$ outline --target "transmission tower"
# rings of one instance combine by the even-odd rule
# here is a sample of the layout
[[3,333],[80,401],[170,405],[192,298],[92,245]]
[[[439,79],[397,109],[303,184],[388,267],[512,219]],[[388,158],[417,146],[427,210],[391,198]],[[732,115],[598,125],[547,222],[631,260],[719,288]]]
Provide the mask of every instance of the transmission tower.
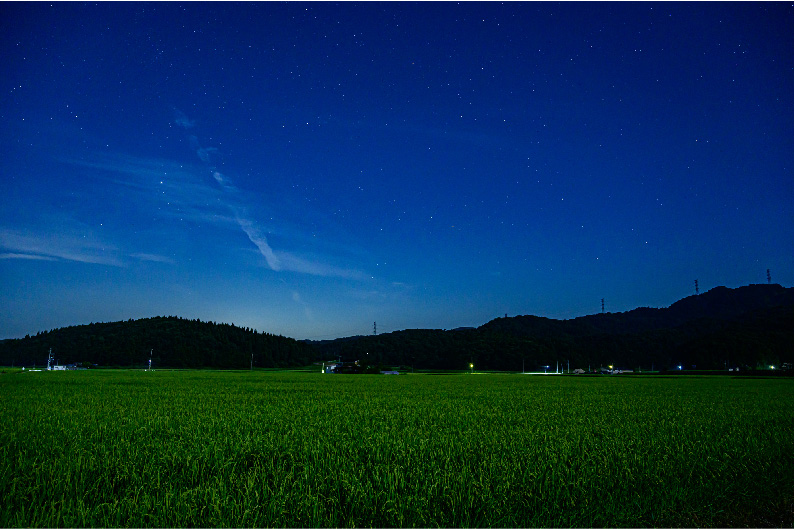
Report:
[[374,336],[377,335],[377,331],[376,322],[374,322],[373,325],[373,334]]
[[605,301],[603,297],[601,300],[601,313],[604,314],[605,310]]
[[699,294],[699,290],[698,281],[697,279],[694,280],[695,286],[695,292],[697,296]]
[[767,283],[770,284],[771,284],[771,278],[770,269],[767,269]]

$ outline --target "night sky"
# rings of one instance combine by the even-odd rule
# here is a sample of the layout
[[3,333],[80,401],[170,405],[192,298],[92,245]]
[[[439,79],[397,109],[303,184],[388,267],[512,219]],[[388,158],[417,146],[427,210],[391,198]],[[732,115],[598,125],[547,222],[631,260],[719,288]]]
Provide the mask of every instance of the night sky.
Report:
[[498,316],[528,314],[564,319],[600,312],[603,297],[606,312],[666,306],[699,290],[764,282],[769,268],[774,282],[793,287],[793,3],[444,3],[210,3],[0,4],[0,183],[0,338],[18,337],[62,326],[165,315],[229,323],[303,340],[345,336],[403,329],[478,326]]

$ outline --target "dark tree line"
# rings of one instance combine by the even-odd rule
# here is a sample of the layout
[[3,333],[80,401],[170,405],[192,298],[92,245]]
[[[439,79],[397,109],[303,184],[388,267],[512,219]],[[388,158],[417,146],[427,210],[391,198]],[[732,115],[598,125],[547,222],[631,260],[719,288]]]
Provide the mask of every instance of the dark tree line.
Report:
[[640,308],[624,313],[600,314],[567,320],[556,320],[532,316],[498,318],[476,329],[452,330],[406,330],[378,336],[365,336],[313,343],[320,357],[348,360],[364,358],[386,365],[400,365],[422,369],[466,369],[470,362],[485,370],[539,370],[544,365],[563,365],[585,369],[611,365],[634,369],[668,369],[681,365],[686,369],[713,370],[731,367],[754,368],[758,366],[791,364],[793,353],[793,290],[776,285],[752,285],[735,289],[719,287],[701,295],[688,297],[664,309]]
[[147,365],[152,350],[153,367],[249,369],[253,361],[254,367],[278,367],[299,366],[312,363],[314,351],[304,343],[288,338],[230,325],[190,320],[171,316],[106,323],[100,323],[55,329],[21,339],[0,341],[0,365],[44,365],[51,347],[56,361],[61,364],[80,363],[86,362],[103,366],[131,367]]
[[248,369],[253,361],[254,367],[279,367],[302,366],[321,360],[359,361],[358,371],[378,371],[382,365],[420,369],[466,369],[471,362],[480,370],[538,370],[545,365],[587,369],[610,365],[632,369],[670,369],[680,364],[686,369],[713,370],[731,367],[752,368],[793,362],[793,289],[774,285],[752,285],[735,289],[719,287],[698,296],[691,296],[662,309],[641,308],[623,313],[598,314],[569,320],[556,320],[532,316],[497,318],[476,329],[444,330],[407,330],[374,336],[352,337],[329,341],[305,342],[240,327],[172,317],[163,317],[62,328],[19,339],[0,341],[0,365],[44,365],[50,347],[59,364],[86,362],[103,366],[146,366],[152,349],[153,367]]

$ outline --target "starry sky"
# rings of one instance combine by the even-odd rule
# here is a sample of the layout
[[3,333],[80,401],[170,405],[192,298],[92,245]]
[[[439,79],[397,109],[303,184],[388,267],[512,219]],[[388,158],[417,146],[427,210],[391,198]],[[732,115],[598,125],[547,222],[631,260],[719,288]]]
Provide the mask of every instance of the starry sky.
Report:
[[62,326],[165,315],[228,323],[301,339],[331,338],[402,329],[478,326],[498,316],[528,314],[564,319],[601,312],[621,312],[641,306],[663,307],[693,293],[696,278],[701,291],[768,281],[793,287],[793,3],[187,3],[4,3],[0,4],[0,183],[0,338],[18,337]]

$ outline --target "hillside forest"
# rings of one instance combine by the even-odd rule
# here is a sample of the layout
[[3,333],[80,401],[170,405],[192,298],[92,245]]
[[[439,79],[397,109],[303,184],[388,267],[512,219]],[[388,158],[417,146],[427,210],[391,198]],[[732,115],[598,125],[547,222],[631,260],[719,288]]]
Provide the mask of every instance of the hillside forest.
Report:
[[637,370],[695,369],[700,370],[753,369],[771,366],[791,369],[793,358],[793,289],[775,285],[751,285],[734,289],[718,287],[700,295],[687,297],[666,308],[640,308],[622,313],[603,313],[565,320],[528,316],[497,318],[477,328],[447,329],[413,329],[372,336],[359,336],[323,341],[302,341],[227,324],[184,319],[172,316],[83,325],[56,329],[19,339],[0,340],[0,365],[44,366],[50,347],[57,362],[116,367],[145,367],[151,355],[154,367],[235,369],[296,367],[324,361],[359,362],[363,372],[379,366],[440,370],[469,368],[470,362],[480,370],[529,371],[557,365],[594,370],[607,365]]

